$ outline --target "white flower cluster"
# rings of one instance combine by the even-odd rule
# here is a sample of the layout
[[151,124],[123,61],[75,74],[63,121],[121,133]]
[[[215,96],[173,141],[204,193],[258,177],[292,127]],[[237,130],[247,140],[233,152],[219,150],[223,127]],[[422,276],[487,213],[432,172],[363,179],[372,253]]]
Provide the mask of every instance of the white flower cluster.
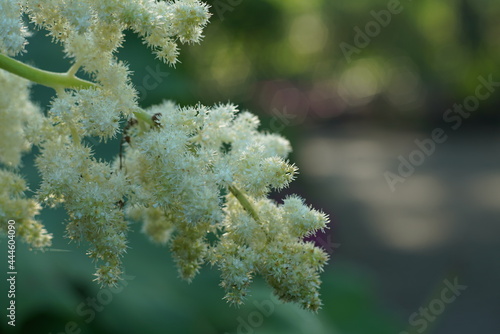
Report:
[[[0,29],[11,29],[0,37],[0,47],[7,46],[0,51],[9,55],[15,54],[20,48],[11,42],[15,40],[24,40],[25,30],[20,28],[13,29],[20,24],[20,15],[24,12],[37,27],[47,29],[54,40],[63,44],[66,55],[73,59],[74,65],[67,73],[67,78],[73,78],[80,67],[91,75],[97,83],[94,87],[68,90],[64,85],[54,84],[57,94],[52,103],[46,117],[29,117],[30,109],[21,104],[29,101],[27,93],[21,97],[14,90],[25,91],[6,74],[1,73],[0,84],[10,89],[4,97],[10,105],[1,106],[0,117],[9,119],[0,125],[5,127],[9,140],[0,145],[1,161],[17,165],[26,142],[23,136],[27,136],[33,144],[40,146],[41,154],[37,161],[42,178],[42,185],[38,192],[38,199],[49,207],[63,202],[70,218],[67,228],[69,238],[76,241],[85,240],[90,243],[89,256],[98,262],[97,280],[103,284],[115,284],[121,276],[121,257],[126,250],[126,235],[128,228],[123,214],[122,203],[129,191],[130,186],[124,174],[108,163],[96,161],[92,156],[91,149],[81,142],[85,136],[97,136],[104,140],[116,136],[120,128],[120,120],[141,111],[136,102],[137,93],[131,84],[127,67],[116,59],[114,54],[122,43],[125,29],[131,29],[138,33],[160,58],[167,63],[175,64],[178,54],[176,41],[191,43],[200,41],[203,26],[207,23],[209,16],[207,5],[194,0],[170,2],[118,0],[91,1],[43,0],[3,1]],[[28,125],[21,131],[21,124],[29,121]]]
[[[0,143],[0,163],[12,170],[17,169],[21,164],[22,153],[30,149],[30,143],[27,137],[26,127],[29,122],[38,120],[42,117],[39,111],[29,100],[29,82],[23,79],[4,71],[0,71],[0,86],[2,90],[0,97],[0,132],[2,136]],[[51,236],[34,217],[39,213],[40,206],[35,200],[26,198],[25,193],[28,189],[25,182],[20,175],[13,171],[0,169],[0,230],[6,232],[8,219],[16,220],[18,235],[33,247],[38,248],[50,245]]]
[[[182,277],[191,280],[206,259],[220,267],[228,301],[239,304],[245,295],[252,276],[258,273],[262,274],[282,299],[301,303],[304,307],[316,310],[320,305],[318,289],[320,283],[318,273],[328,258],[324,251],[300,240],[305,236],[325,228],[328,220],[325,215],[306,206],[299,197],[288,197],[281,206],[266,198],[270,190],[286,187],[293,179],[297,169],[284,160],[291,148],[288,141],[278,136],[258,132],[259,120],[248,112],[238,113],[234,105],[221,105],[209,108],[200,105],[192,108],[179,108],[169,101],[146,110],[156,123],[147,130],[137,129],[126,150],[125,166],[129,179],[135,187],[131,200],[135,205],[130,208],[132,215],[145,221],[144,230],[154,240],[165,244],[171,238],[171,249]],[[210,246],[206,233],[221,233],[218,244]]]
[[41,248],[49,246],[51,243],[52,235],[47,233],[42,224],[34,218],[39,212],[41,208],[37,201],[25,197],[25,192],[28,190],[25,182],[22,177],[12,172],[4,170],[0,170],[0,230],[6,232],[8,228],[8,221],[13,219],[16,223],[16,235],[22,238],[34,248]]
[[0,12],[2,16],[0,20],[0,52],[8,55],[13,56],[23,51],[26,44],[27,44],[26,37],[28,36],[28,32],[21,19],[22,1],[9,1],[2,0],[0,3]]
[[[0,70],[0,86],[6,94],[0,95],[0,129],[6,136],[0,143],[0,162],[10,168],[18,167],[22,152],[32,144],[40,147],[40,154],[36,160],[42,179],[36,200],[49,207],[63,204],[68,213],[67,233],[70,240],[89,242],[89,256],[98,263],[97,280],[104,285],[115,285],[122,274],[121,258],[127,248],[128,218],[143,221],[143,231],[155,242],[169,245],[181,277],[191,281],[203,264],[208,262],[220,268],[227,301],[238,304],[242,302],[254,275],[261,274],[282,300],[296,302],[311,310],[317,310],[321,304],[318,291],[320,283],[319,274],[328,259],[327,253],[302,239],[326,227],[328,219],[324,214],[309,207],[298,196],[287,197],[281,205],[267,198],[270,191],[284,188],[295,178],[297,167],[285,160],[291,149],[289,142],[280,136],[258,131],[259,120],[249,112],[239,112],[232,104],[183,108],[169,102],[144,110],[138,107],[135,88],[130,84],[127,67],[116,59],[114,54],[123,41],[123,30],[131,29],[139,34],[159,58],[174,65],[178,55],[176,41],[187,43],[198,42],[209,17],[207,5],[195,0],[160,1],[148,0],[27,0],[2,2],[0,30],[10,26],[9,34],[0,35],[0,69],[5,60],[3,54],[12,54],[20,50],[10,41],[22,38],[24,43],[24,30],[19,28],[19,15],[23,11],[37,27],[47,29],[55,40],[63,44],[66,55],[73,59],[74,64],[67,73],[35,79],[55,89],[57,93],[44,117],[29,101],[27,82]],[[21,197],[26,186],[14,172],[0,170],[0,217],[25,220],[23,237],[37,248],[50,245],[50,236],[34,218],[40,208],[35,200]],[[98,161],[83,139],[88,136],[98,136],[102,141],[114,137],[121,131],[123,150],[113,163]],[[94,83],[80,81],[75,75],[80,68],[92,75]],[[10,71],[21,65],[7,62]],[[120,130],[123,118],[129,123]]]
[[[156,1],[152,0],[26,0],[26,11],[34,23],[48,30],[55,39],[65,44],[68,53],[74,56],[86,66],[90,69],[98,67],[99,63],[106,62],[109,55],[119,47],[123,39],[123,33],[124,29],[130,29],[139,34],[158,57],[164,61],[174,65],[177,61],[178,51],[176,40],[185,43],[194,43],[199,42],[202,36],[202,28],[207,24],[209,16],[208,6],[196,0]],[[81,50],[89,47],[93,50]],[[86,59],[79,59],[83,54]]]
[[0,143],[0,162],[8,166],[15,167],[19,166],[21,162],[21,154],[30,149],[30,144],[25,137],[26,135],[24,129],[27,123],[35,119],[39,119],[41,115],[35,105],[30,102],[29,97],[29,81],[23,79],[4,71],[0,71],[0,86],[2,90],[0,94],[0,132],[2,136]]

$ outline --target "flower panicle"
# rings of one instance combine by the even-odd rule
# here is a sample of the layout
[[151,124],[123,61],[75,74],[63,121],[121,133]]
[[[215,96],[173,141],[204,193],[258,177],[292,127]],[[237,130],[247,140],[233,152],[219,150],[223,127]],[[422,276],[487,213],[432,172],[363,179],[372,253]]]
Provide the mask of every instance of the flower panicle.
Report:
[[[281,205],[269,199],[269,194],[287,187],[298,175],[298,168],[286,159],[292,149],[289,141],[278,135],[260,131],[258,117],[231,104],[183,107],[167,101],[146,109],[138,106],[138,92],[131,83],[128,65],[118,60],[116,54],[124,40],[124,31],[128,29],[138,34],[158,59],[175,66],[179,56],[178,43],[197,43],[204,37],[202,32],[210,17],[209,6],[197,0],[149,1],[139,0],[25,0],[0,2],[0,68],[12,73],[0,70],[0,85],[5,93],[0,96],[0,131],[6,138],[0,142],[0,161],[7,169],[0,169],[0,215],[3,221],[12,217],[20,221],[19,234],[35,248],[50,246],[51,236],[35,218],[42,205],[49,207],[61,205],[67,210],[66,237],[72,241],[88,245],[87,255],[96,263],[96,281],[103,286],[115,286],[123,274],[122,258],[128,249],[127,236],[131,219],[142,221],[142,230],[152,241],[169,247],[181,277],[190,282],[207,261],[221,271],[221,286],[229,303],[239,305],[246,299],[254,276],[261,274],[281,300],[295,302],[315,312],[322,305],[319,297],[320,273],[328,260],[328,254],[303,238],[327,227],[328,216],[310,207],[299,196],[288,196]],[[23,52],[28,33],[21,19],[25,15],[36,29],[46,29],[74,64],[66,73],[54,73],[35,69],[9,57]],[[26,184],[13,170],[20,167],[22,156],[33,144],[40,148],[36,164],[42,180],[34,199],[25,198]],[[45,114],[41,113],[29,99],[29,83],[26,79],[54,88],[56,93]],[[102,142],[118,137],[120,141],[119,152],[114,161],[104,161],[97,158],[91,143]],[[91,81],[79,79],[78,72],[87,74]]]

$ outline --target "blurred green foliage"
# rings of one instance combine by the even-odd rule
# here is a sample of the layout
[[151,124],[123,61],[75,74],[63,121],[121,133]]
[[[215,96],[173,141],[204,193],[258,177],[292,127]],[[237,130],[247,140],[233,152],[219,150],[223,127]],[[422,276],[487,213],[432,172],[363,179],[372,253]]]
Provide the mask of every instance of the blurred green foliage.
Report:
[[[309,119],[321,121],[338,117],[360,116],[384,122],[394,120],[425,121],[440,118],[444,110],[451,104],[474,92],[478,75],[498,74],[500,3],[492,0],[404,1],[375,0],[351,1],[240,1],[214,0],[209,2],[214,6],[212,22],[207,29],[205,41],[201,46],[190,47],[184,61],[189,63],[189,75],[197,78],[194,84],[196,95],[209,102],[230,99],[260,112],[271,114],[271,108],[281,109],[294,102],[281,100],[267,83],[282,80],[301,91],[302,110],[297,112],[308,113]],[[374,12],[380,15],[392,2],[400,3],[401,13],[390,16],[388,25],[379,25],[379,32],[373,37],[368,36],[369,43],[347,59],[340,46],[344,42],[356,47],[356,26],[365,33],[370,22],[377,22]],[[477,119],[482,121],[498,117],[495,107],[499,102],[497,97],[485,102]],[[215,10],[221,4],[241,3],[231,11],[225,9]]]

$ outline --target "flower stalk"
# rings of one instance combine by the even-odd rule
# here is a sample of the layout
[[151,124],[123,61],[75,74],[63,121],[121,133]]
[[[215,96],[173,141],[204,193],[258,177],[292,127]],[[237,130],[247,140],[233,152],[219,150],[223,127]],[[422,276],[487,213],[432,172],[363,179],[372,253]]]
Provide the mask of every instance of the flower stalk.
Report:
[[256,211],[251,203],[249,202],[244,193],[243,193],[237,188],[233,185],[230,185],[228,188],[231,193],[235,196],[238,201],[242,206],[258,224],[261,224],[260,219]]
[[67,73],[59,73],[42,70],[23,63],[0,53],[0,68],[14,74],[31,81],[54,89],[57,91],[68,88],[96,88],[99,86],[92,82],[81,79],[73,74],[77,71],[72,67]]

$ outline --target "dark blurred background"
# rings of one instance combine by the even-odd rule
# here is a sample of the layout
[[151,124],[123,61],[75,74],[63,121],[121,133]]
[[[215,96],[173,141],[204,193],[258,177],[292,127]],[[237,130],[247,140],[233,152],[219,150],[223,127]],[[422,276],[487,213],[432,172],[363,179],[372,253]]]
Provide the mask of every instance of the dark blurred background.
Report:
[[[205,268],[190,285],[179,279],[167,249],[151,244],[134,223],[131,227],[130,249],[124,261],[128,279],[116,290],[100,290],[92,280],[93,265],[85,254],[85,245],[68,244],[64,236],[64,211],[45,209],[41,218],[54,237],[53,250],[43,253],[31,253],[24,244],[18,247],[17,333],[248,333],[377,334],[434,333],[500,333],[500,261],[500,157],[499,108],[500,2],[492,0],[403,1],[259,0],[209,0],[213,15],[201,45],[182,46],[180,62],[174,69],[157,62],[131,31],[118,57],[129,64],[144,107],[170,99],[185,105],[200,102],[207,105],[230,101],[261,116],[263,130],[280,133],[290,139],[295,150],[290,159],[300,167],[300,175],[288,190],[274,196],[278,199],[289,193],[298,193],[331,216],[331,229],[313,239],[332,256],[324,274],[321,294],[325,305],[317,315],[277,302],[261,279],[257,279],[245,306],[234,309],[221,300],[223,294],[216,269]],[[47,70],[66,71],[70,65],[58,46],[52,44],[44,32],[35,32],[22,60]],[[97,154],[107,160],[118,151],[119,140],[103,144],[93,141]],[[25,159],[23,171],[35,191],[39,181],[32,161],[37,149]],[[35,85],[32,96],[44,109],[50,101],[52,90]],[[7,332],[5,317],[0,331]],[[5,280],[0,288],[6,292]]]

